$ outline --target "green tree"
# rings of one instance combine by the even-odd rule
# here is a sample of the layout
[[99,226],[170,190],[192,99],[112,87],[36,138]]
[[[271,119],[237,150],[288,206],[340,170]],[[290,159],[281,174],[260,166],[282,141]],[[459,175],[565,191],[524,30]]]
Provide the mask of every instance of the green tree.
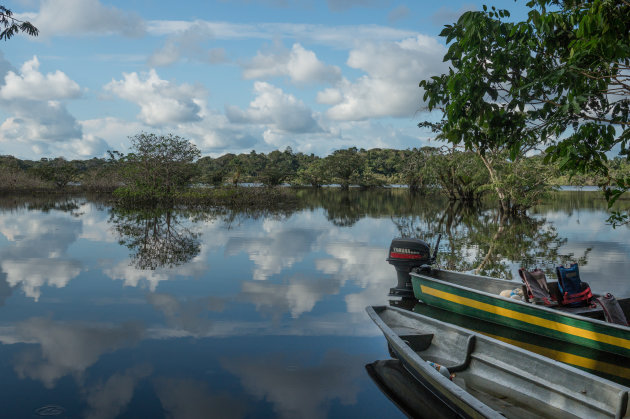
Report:
[[361,175],[365,165],[363,155],[361,155],[356,147],[347,149],[335,150],[333,153],[325,158],[326,165],[330,172],[334,181],[339,183],[343,189],[348,189],[351,184],[357,181]]
[[306,167],[299,170],[297,175],[300,183],[310,185],[314,187],[318,188],[330,182],[329,178],[330,178],[328,169],[326,166],[324,159],[317,159],[310,164]]
[[[533,111],[533,116],[541,122],[544,129],[542,138],[551,137],[555,139],[547,151],[550,160],[558,161],[562,170],[580,174],[591,172],[603,178],[605,195],[611,206],[619,196],[630,188],[630,176],[615,177],[610,173],[607,153],[620,148],[620,155],[630,160],[630,118],[630,2],[626,0],[570,0],[562,2],[555,0],[537,0],[527,3],[531,9],[528,22],[534,29],[540,45],[537,53],[547,65],[532,68],[537,78],[530,81],[532,92],[541,105]],[[615,212],[610,220],[614,223],[628,223],[628,213]]]
[[[520,87],[532,61],[530,45],[519,40],[529,33],[526,26],[501,20],[510,15],[505,11],[496,11],[493,7],[491,11],[464,13],[455,25],[447,25],[441,34],[451,44],[443,60],[451,62],[449,73],[421,81],[420,86],[425,89],[424,98],[430,110],[438,109],[443,112],[444,119],[438,124],[427,122],[418,125],[431,128],[438,133],[437,138],[457,145],[461,145],[477,154],[488,172],[490,184],[497,196],[503,212],[513,212],[511,190],[505,187],[505,172],[500,169],[508,156],[514,163],[522,158],[538,144],[540,131],[538,126],[531,124],[527,109],[528,101],[519,100],[509,89]],[[527,189],[515,192],[520,196],[527,193]]]
[[[445,59],[450,59],[454,69],[447,75],[423,83],[430,108],[443,107],[446,119],[445,132],[450,142],[478,146],[483,151],[495,146],[510,151],[512,160],[533,143],[546,147],[546,160],[557,162],[563,172],[580,174],[591,173],[600,177],[610,205],[630,187],[630,177],[613,178],[609,170],[607,153],[619,149],[624,158],[630,158],[630,119],[630,3],[626,0],[530,0],[527,4],[530,9],[527,22],[504,22],[509,15],[506,11],[495,9],[464,13],[455,25],[448,26],[442,33],[451,44]],[[618,213],[613,222],[627,221],[629,215]],[[470,135],[475,129],[483,135],[477,139]],[[490,141],[486,141],[486,133],[496,133]],[[442,95],[440,88],[446,89]]]
[[417,149],[409,150],[403,161],[404,163],[401,168],[399,174],[400,181],[409,187],[410,191],[417,191],[423,189],[430,188],[436,185],[435,173],[430,170],[430,160],[434,158],[439,152],[438,148],[430,147],[424,147]]
[[78,174],[79,172],[75,165],[61,157],[53,159],[42,158],[39,165],[33,168],[32,171],[43,180],[54,183],[57,188],[62,189],[66,187],[71,182],[77,180]]
[[125,185],[115,191],[119,197],[131,199],[152,200],[172,199],[174,195],[185,187],[196,174],[195,160],[201,155],[195,144],[178,136],[141,133],[131,138],[131,148],[132,152],[124,156],[116,156],[120,167],[121,176]]
[[17,33],[21,32],[26,33],[31,36],[37,36],[39,32],[37,28],[27,21],[22,21],[13,17],[12,11],[0,5],[0,27],[3,29],[0,33],[0,40],[8,40]]

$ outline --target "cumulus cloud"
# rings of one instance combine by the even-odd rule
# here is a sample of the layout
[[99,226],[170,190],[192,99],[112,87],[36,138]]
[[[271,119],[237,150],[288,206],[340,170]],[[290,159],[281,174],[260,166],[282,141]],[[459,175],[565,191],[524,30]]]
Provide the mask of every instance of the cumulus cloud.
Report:
[[140,106],[141,111],[138,116],[141,121],[152,126],[159,126],[200,120],[199,112],[201,111],[203,89],[193,85],[185,84],[178,85],[160,78],[153,68],[147,73],[141,74],[135,73],[123,73],[123,80],[113,80],[104,87],[118,96]]
[[155,51],[148,59],[148,66],[166,66],[174,63],[184,58],[190,60],[203,62],[211,64],[221,63],[226,61],[226,54],[224,48],[210,48],[204,47],[203,43],[213,38],[213,33],[211,27],[207,22],[197,21],[187,28],[168,37],[165,43],[160,49]]
[[0,89],[0,105],[13,114],[0,125],[0,142],[9,140],[27,142],[38,142],[45,145],[49,141],[61,141],[71,138],[81,138],[82,134],[80,127],[74,117],[69,113],[61,100],[79,97],[81,93],[78,84],[70,79],[62,72],[58,71],[44,75],[39,72],[39,61],[36,56],[23,64],[18,75],[15,71],[8,71],[4,78],[4,83]]
[[58,70],[53,73],[49,73],[45,75],[39,72],[39,68],[40,64],[38,59],[35,55],[31,60],[25,62],[20,69],[20,75],[10,70],[5,77],[5,83],[0,89],[0,98],[4,100],[34,100],[39,101],[52,100],[56,100],[79,97],[81,93],[79,85],[68,77],[66,74]]
[[139,37],[145,33],[145,25],[143,21],[137,14],[125,12],[112,6],[106,6],[97,0],[42,0],[40,10],[30,21],[38,28],[42,37],[46,37],[62,35],[107,34],[118,34],[129,37]]
[[366,43],[350,52],[347,63],[350,67],[365,71],[366,75],[353,82],[345,80],[333,89],[327,89],[319,93],[317,99],[320,103],[333,105],[327,112],[327,116],[334,120],[359,120],[377,117],[410,117],[419,109],[421,101],[421,92],[418,87],[419,81],[444,71],[446,65],[441,61],[446,49],[438,41],[430,37],[419,35],[414,38],[409,38],[399,42],[387,43]]
[[60,155],[83,158],[103,155],[109,146],[102,138],[95,136],[84,136],[81,126],[66,108],[65,101],[81,97],[81,87],[61,71],[44,74],[39,71],[40,61],[36,56],[24,63],[19,71],[8,69],[4,76],[4,83],[0,88],[0,107],[4,108],[11,115],[0,124],[0,139],[9,152],[17,145],[29,146],[33,152],[39,155]]
[[247,79],[256,79],[280,76],[288,76],[293,83],[302,84],[321,82],[335,82],[341,79],[341,70],[336,66],[329,66],[320,61],[313,51],[307,50],[298,43],[295,43],[290,51],[281,46],[276,46],[277,51],[265,53],[258,52],[256,56],[248,63],[244,65],[243,77]]
[[289,94],[285,94],[281,89],[265,82],[256,82],[254,88],[255,98],[245,111],[233,106],[226,106],[226,115],[231,123],[246,124],[264,124],[273,129],[293,133],[300,133],[317,132],[323,130],[314,118],[312,110],[301,101]]

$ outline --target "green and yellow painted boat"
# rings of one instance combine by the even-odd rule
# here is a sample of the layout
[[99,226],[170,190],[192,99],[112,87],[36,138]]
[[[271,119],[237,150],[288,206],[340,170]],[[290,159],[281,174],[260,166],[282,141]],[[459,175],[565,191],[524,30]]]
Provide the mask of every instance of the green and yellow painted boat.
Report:
[[[630,327],[606,322],[601,308],[580,307],[574,308],[562,307],[552,308],[498,295],[503,291],[522,287],[521,282],[505,280],[426,267],[410,273],[414,297],[431,306],[499,325],[541,336],[615,355],[616,359],[623,357],[628,359],[625,365],[630,365]],[[627,318],[630,318],[630,299],[618,300]]]
[[570,344],[566,342],[551,338],[526,332],[509,327],[448,311],[419,302],[415,299],[392,301],[394,305],[443,322],[456,325],[513,345],[549,358],[572,366],[626,386],[630,386],[630,365],[626,357],[601,351],[580,345]]

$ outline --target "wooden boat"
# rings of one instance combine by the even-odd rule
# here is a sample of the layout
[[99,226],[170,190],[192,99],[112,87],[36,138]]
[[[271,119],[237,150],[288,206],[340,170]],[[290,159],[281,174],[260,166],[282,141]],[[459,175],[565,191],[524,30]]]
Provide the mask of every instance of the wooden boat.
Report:
[[[587,418],[612,417],[616,418],[629,417],[628,399],[630,388],[469,330],[395,307],[380,306],[366,308],[369,315],[386,337],[392,353],[414,377],[451,408],[455,415],[462,417],[485,418],[529,418],[534,416],[560,418],[572,417]],[[454,374],[451,380],[428,362],[440,365],[440,369],[448,368],[449,374]]]
[[[606,352],[628,358],[626,366],[630,366],[630,327],[605,322],[602,308],[581,307],[573,308],[562,306],[552,308],[498,295],[503,291],[522,287],[522,283],[483,276],[461,273],[427,267],[416,272],[410,272],[413,291],[416,298],[429,305],[519,330]],[[619,300],[625,313],[626,317],[630,318],[630,299]],[[557,283],[549,282],[550,289],[557,288]]]
[[386,360],[378,360],[365,366],[367,372],[370,377],[387,398],[403,412],[408,418],[424,418],[428,419],[443,418],[457,418],[456,413],[410,374],[404,367],[399,360],[391,359]]
[[395,305],[428,317],[459,326],[544,356],[627,386],[630,386],[630,366],[626,357],[563,341],[531,333],[453,312],[430,306],[415,299],[394,301]]

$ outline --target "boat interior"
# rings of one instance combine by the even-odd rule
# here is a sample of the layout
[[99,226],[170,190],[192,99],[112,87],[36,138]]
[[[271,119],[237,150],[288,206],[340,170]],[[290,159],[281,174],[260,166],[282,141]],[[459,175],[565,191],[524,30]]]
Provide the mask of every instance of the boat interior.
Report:
[[[520,281],[512,281],[488,277],[482,277],[483,281],[479,280],[480,276],[476,275],[453,272],[441,270],[433,270],[430,275],[433,278],[465,287],[493,294],[498,295],[503,291],[516,288],[522,289],[524,295],[528,294],[525,287]],[[600,305],[591,304],[581,307],[571,307],[558,305],[548,307],[570,313],[600,320],[606,321],[604,311]],[[630,298],[619,298],[617,301],[626,318],[630,321]],[[548,281],[547,284],[551,295],[558,299],[560,295],[557,281]],[[594,294],[594,298],[600,296]],[[589,285],[584,282],[583,284]]]
[[[533,414],[542,417],[564,418],[581,417],[622,417],[627,414],[627,393],[620,390],[620,386],[571,368],[565,368],[556,362],[475,334],[469,331],[422,316],[422,321],[418,320],[417,315],[402,310],[385,307],[374,307],[379,317],[393,331],[390,335],[383,329],[390,345],[390,352],[396,356],[396,345],[401,345],[407,368],[426,368],[429,361],[445,367],[452,376],[452,382],[488,406],[510,418],[531,418]],[[408,356],[410,349],[413,356]]]

